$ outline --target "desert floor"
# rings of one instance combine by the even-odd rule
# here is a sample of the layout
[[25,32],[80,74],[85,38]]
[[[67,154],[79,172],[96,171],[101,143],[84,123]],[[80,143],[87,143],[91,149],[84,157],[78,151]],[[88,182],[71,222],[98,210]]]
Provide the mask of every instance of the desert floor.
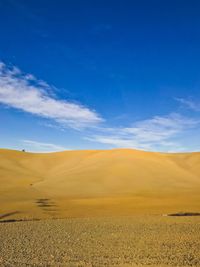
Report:
[[134,216],[130,217],[117,217],[87,218],[55,219],[47,220],[5,223],[0,223],[0,266],[4,267],[9,266],[17,267],[30,266],[67,266],[71,267],[80,266],[88,267],[113,266],[127,267],[134,266],[146,266],[150,267],[157,266],[200,266],[200,217],[174,217],[152,216]]

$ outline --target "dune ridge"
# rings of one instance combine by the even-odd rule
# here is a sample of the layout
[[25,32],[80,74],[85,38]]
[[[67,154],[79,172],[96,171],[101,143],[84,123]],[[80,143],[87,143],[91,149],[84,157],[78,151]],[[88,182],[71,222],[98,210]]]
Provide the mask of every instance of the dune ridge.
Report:
[[172,154],[142,151],[130,149],[92,150],[68,151],[49,153],[31,153],[4,149],[0,149],[0,200],[1,206],[0,214],[11,214],[16,218],[50,218],[99,216],[116,215],[153,214],[171,213],[181,211],[200,211],[200,153],[196,152],[192,153],[182,153]]

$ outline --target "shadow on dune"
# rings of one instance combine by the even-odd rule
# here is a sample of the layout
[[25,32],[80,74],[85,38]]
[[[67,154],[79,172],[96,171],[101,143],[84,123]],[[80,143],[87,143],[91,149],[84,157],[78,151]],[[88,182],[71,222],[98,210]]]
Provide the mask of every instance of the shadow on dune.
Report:
[[13,219],[15,218],[7,219],[3,219],[13,215],[21,213],[19,211],[15,211],[13,212],[7,213],[0,215],[0,223],[4,223],[15,222],[32,221],[36,221],[40,220],[36,218],[34,219]]
[[0,223],[6,223],[21,222],[36,221],[40,221],[40,219],[7,219],[5,220],[1,220]]
[[179,212],[177,213],[167,214],[167,216],[200,216],[200,213],[198,212]]
[[7,213],[0,215],[0,220],[10,216],[13,215],[20,213],[19,211],[15,211],[13,212]]
[[13,211],[15,212],[11,212],[3,214],[0,215],[0,223],[9,222],[22,221],[19,219],[3,219],[13,215],[21,213],[18,211]]

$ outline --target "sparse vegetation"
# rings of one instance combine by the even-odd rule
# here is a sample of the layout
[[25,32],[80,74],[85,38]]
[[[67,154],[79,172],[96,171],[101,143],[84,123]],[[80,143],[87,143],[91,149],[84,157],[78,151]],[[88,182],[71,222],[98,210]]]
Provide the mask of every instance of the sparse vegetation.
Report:
[[1,245],[0,252],[0,266],[13,266],[17,267],[30,266],[47,266],[86,267],[121,266],[200,266],[200,217],[181,217],[135,216],[133,217],[93,218],[65,219],[22,222],[0,224],[0,241]]
[[167,216],[200,216],[200,213],[196,212],[179,212],[177,213],[167,214]]

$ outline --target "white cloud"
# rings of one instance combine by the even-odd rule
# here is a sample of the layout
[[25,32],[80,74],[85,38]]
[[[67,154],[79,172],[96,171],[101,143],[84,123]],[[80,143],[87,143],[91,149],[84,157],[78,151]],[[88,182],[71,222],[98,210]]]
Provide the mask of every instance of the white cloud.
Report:
[[132,127],[122,128],[116,128],[108,130],[104,129],[102,134],[97,134],[87,138],[91,141],[94,141],[115,146],[116,147],[120,147],[133,148],[147,150],[158,150],[162,151],[179,150],[183,146],[176,141],[173,140],[176,138],[182,133],[188,129],[195,127],[200,124],[199,120],[184,117],[179,114],[174,113],[167,116],[156,116],[151,119],[140,121],[135,123]]
[[49,93],[53,87],[49,86],[45,81],[38,80],[31,74],[24,75],[19,69],[15,67],[9,68],[4,63],[0,62],[0,103],[4,104],[8,106],[46,118],[51,119],[65,126],[75,128],[89,127],[93,126],[97,124],[103,120],[96,112],[88,108],[78,104],[67,101],[57,99]]
[[[149,119],[139,121],[128,127],[118,127],[114,128],[103,126],[100,128],[99,123],[103,121],[102,117],[94,111],[82,105],[65,100],[57,99],[55,95],[56,89],[45,82],[46,81],[39,80],[31,74],[23,74],[19,68],[15,67],[9,67],[0,61],[0,104],[1,104],[48,119],[47,124],[50,127],[56,127],[63,130],[66,127],[71,127],[77,129],[87,128],[89,131],[82,132],[89,137],[84,139],[116,147],[132,148],[159,151],[181,151],[184,146],[179,138],[182,135],[189,129],[198,128],[200,124],[200,120],[186,117],[175,113],[165,116],[155,116]],[[23,140],[22,144],[31,151],[55,151],[66,150],[62,146],[30,140]],[[175,99],[190,109],[196,111],[200,111],[200,103],[195,102],[187,99],[179,98]]]
[[33,152],[51,152],[67,150],[65,147],[50,143],[45,143],[32,140],[22,140],[22,144],[23,144],[26,150]]
[[200,103],[198,102],[196,102],[190,99],[178,98],[176,98],[177,101],[184,105],[189,109],[193,110],[194,111],[200,111]]

